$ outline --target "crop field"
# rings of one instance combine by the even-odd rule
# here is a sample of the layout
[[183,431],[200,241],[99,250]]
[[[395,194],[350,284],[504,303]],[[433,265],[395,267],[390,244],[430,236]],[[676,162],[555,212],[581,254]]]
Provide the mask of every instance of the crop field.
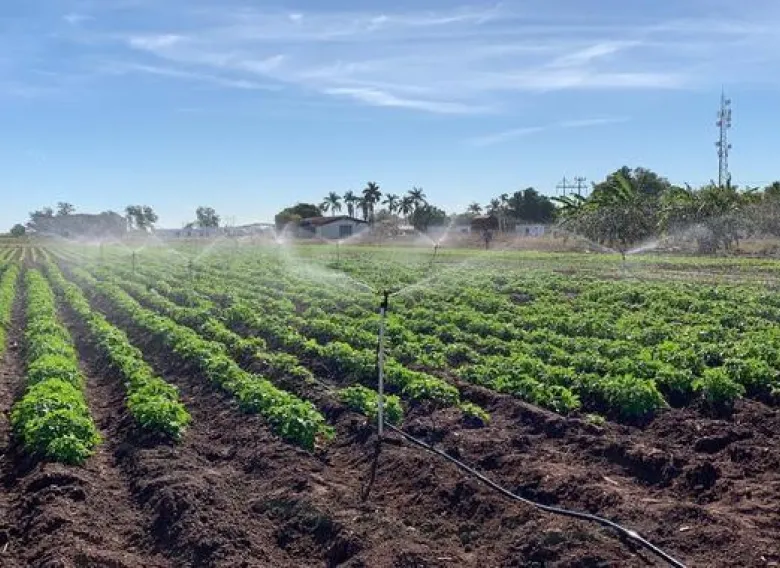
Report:
[[[0,560],[2,567],[43,566],[331,566],[370,567],[519,566],[664,566],[656,555],[599,524],[544,512],[500,494],[453,463],[405,438],[402,432],[462,462],[523,499],[604,517],[634,531],[687,566],[778,566],[780,555],[780,262],[765,259],[635,255],[422,249],[396,246],[258,245],[224,239],[205,245],[43,243],[0,247]],[[377,443],[379,359],[385,388],[385,437]],[[380,305],[386,292],[388,309],[379,358]]]

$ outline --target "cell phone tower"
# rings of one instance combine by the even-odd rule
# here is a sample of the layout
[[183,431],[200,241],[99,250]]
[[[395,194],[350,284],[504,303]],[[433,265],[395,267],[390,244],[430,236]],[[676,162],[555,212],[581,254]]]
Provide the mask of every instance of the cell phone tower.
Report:
[[722,90],[720,108],[716,124],[719,128],[719,140],[715,142],[719,160],[719,167],[718,184],[720,188],[731,179],[728,167],[728,162],[729,152],[733,146],[728,141],[728,131],[732,125],[732,118],[731,99],[727,99],[724,92]]

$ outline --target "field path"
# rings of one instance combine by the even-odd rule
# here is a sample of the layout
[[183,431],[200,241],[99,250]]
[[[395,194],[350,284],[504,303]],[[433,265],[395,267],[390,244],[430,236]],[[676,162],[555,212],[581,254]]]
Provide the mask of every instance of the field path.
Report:
[[24,368],[20,354],[23,319],[24,299],[20,289],[17,289],[12,316],[11,326],[8,330],[4,354],[0,361],[0,565],[11,568],[22,565],[18,559],[13,532],[12,511],[16,498],[15,488],[7,485],[6,480],[10,473],[14,462],[15,452],[11,435],[10,414],[14,402],[22,393],[24,386]]

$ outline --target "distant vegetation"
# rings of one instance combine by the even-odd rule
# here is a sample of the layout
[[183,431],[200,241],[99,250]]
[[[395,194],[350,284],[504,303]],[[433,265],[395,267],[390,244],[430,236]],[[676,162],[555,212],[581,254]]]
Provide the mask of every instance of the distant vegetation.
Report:
[[[741,240],[756,237],[780,237],[780,181],[763,188],[740,188],[729,181],[723,186],[711,183],[699,188],[672,185],[667,179],[648,169],[624,166],[593,185],[587,193],[547,197],[531,186],[513,193],[501,193],[484,204],[474,201],[462,212],[450,213],[430,202],[423,189],[415,186],[404,194],[383,192],[378,182],[369,181],[361,191],[329,192],[319,204],[300,202],[279,212],[274,218],[278,229],[311,217],[344,215],[361,219],[372,225],[379,223],[406,224],[421,232],[437,226],[470,224],[477,216],[490,218],[487,226],[500,232],[512,232],[518,224],[554,224],[566,235],[581,237],[623,253],[654,239],[680,239],[694,243],[701,254],[733,249]],[[118,217],[121,231],[153,231],[159,217],[149,205],[130,205],[125,208],[123,217],[110,211],[98,215],[75,215],[76,208],[68,202],[58,202],[56,208],[46,207],[32,212],[26,225],[16,224],[9,235],[19,238],[29,232],[62,234],[66,236],[89,233],[88,228],[115,231]],[[213,207],[199,206],[195,212],[195,220],[187,224],[186,228],[218,228],[222,220]]]

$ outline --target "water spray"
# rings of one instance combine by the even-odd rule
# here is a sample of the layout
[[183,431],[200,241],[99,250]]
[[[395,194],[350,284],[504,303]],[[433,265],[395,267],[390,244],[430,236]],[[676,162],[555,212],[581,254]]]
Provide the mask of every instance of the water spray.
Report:
[[378,354],[377,358],[378,376],[378,435],[381,443],[384,433],[384,360],[385,356],[384,349],[384,341],[387,313],[389,306],[389,298],[390,292],[386,290],[382,292],[382,300],[380,304],[380,323],[378,341]]

